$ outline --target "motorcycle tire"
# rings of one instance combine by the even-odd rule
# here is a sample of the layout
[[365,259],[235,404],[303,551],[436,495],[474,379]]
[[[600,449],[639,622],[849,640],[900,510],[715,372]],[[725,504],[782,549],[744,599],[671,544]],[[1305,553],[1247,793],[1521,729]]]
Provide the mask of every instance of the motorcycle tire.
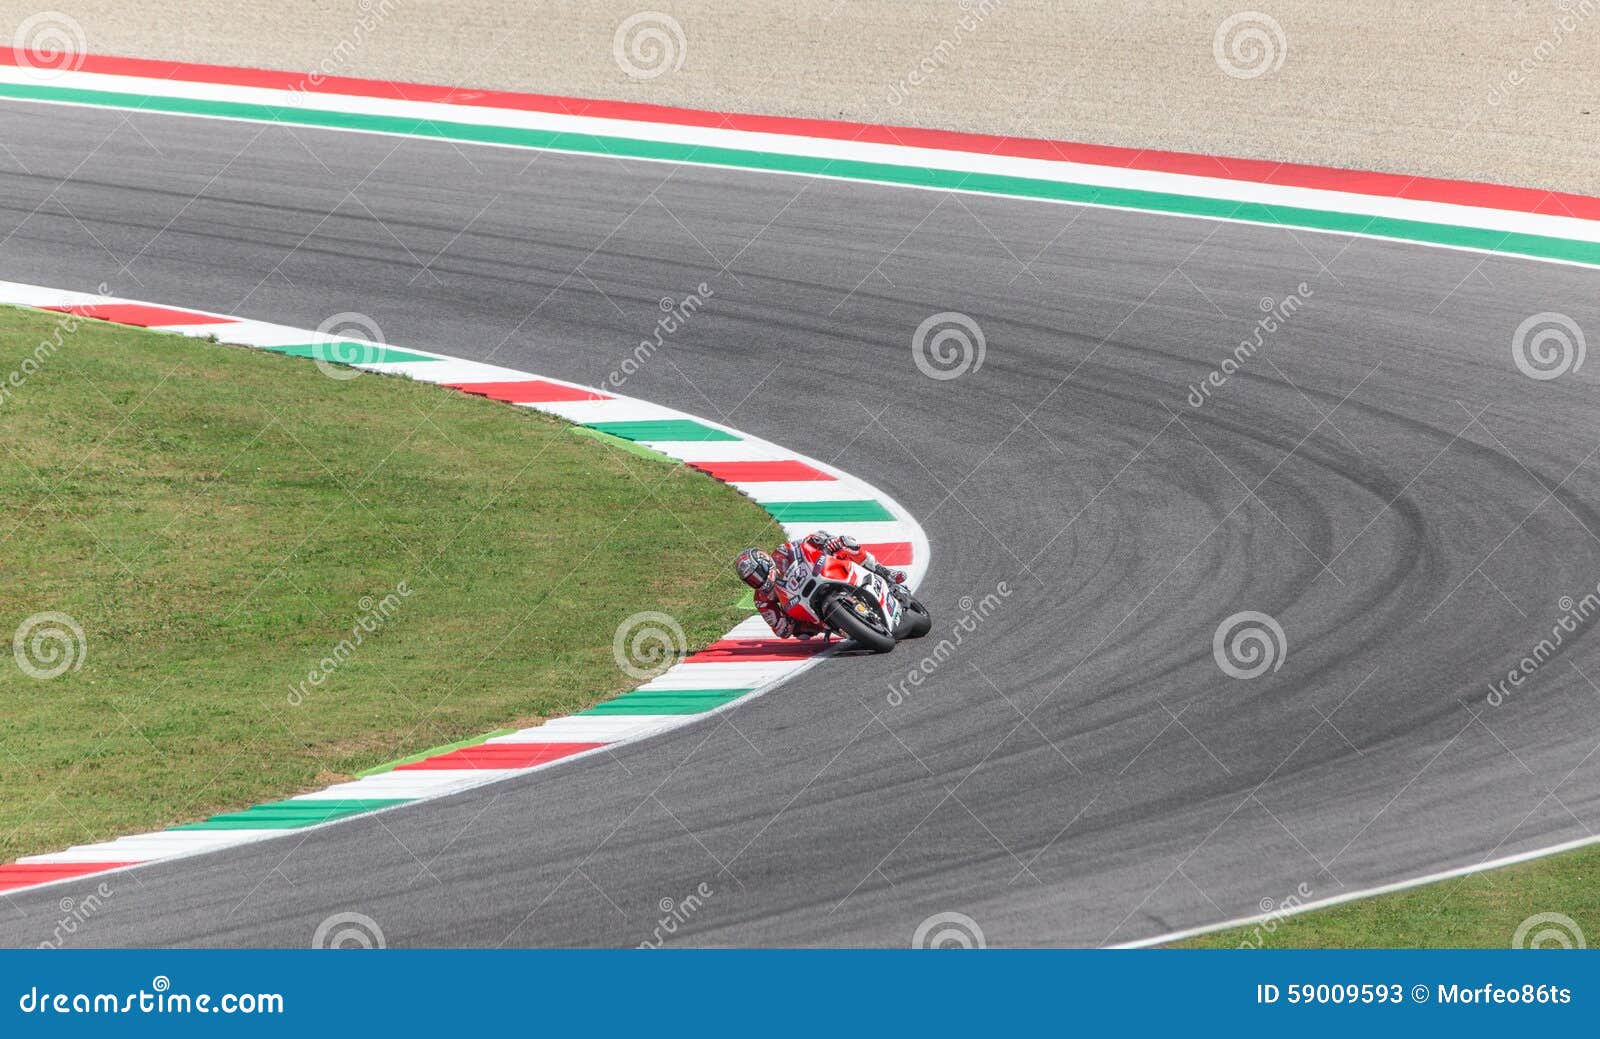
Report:
[[897,640],[917,639],[926,635],[931,628],[931,617],[926,608],[915,598],[908,597],[904,604],[900,622],[895,633]]
[[852,609],[847,596],[842,595],[834,597],[827,605],[826,618],[831,626],[859,645],[876,653],[886,653],[894,648],[896,641],[892,635],[876,627]]

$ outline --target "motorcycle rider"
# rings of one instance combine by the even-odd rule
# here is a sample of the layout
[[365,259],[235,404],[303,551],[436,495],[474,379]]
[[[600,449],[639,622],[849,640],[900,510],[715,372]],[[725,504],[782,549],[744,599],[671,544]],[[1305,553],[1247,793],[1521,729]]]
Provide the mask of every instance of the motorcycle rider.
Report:
[[855,563],[889,581],[898,588],[906,581],[906,572],[882,565],[852,537],[818,530],[801,538],[781,544],[770,554],[757,547],[746,548],[736,559],[736,570],[741,580],[752,588],[758,611],[778,637],[807,639],[823,633],[825,629],[789,615],[779,597],[778,585],[794,566],[812,567],[822,554],[835,555]]

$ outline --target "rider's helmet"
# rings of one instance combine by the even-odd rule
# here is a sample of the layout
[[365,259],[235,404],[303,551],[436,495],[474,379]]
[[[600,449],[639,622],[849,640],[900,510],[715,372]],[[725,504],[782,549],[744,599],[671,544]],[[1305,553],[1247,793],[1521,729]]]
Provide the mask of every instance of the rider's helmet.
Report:
[[754,589],[762,591],[770,591],[776,579],[776,567],[773,559],[767,552],[759,548],[751,547],[741,552],[736,561],[736,570],[741,580]]

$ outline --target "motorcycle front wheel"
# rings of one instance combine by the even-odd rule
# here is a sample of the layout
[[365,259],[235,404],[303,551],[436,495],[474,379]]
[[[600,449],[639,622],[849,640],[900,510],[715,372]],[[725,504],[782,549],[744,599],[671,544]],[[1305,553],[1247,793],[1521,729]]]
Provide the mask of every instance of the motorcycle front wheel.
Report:
[[917,639],[926,635],[931,628],[931,617],[927,610],[917,599],[908,596],[903,606],[902,616],[896,634],[896,639]]
[[825,618],[832,627],[853,641],[875,653],[887,653],[895,647],[895,637],[884,629],[881,615],[874,604],[846,593],[842,593],[833,597],[827,604]]

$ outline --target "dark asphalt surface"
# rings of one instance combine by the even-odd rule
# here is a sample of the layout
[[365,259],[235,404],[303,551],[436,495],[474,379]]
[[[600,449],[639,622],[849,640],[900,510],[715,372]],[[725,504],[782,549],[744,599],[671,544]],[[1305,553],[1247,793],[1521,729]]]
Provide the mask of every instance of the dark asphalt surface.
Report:
[[[1596,272],[1408,245],[1040,203],[303,130],[4,103],[0,117],[0,278],[184,304],[312,328],[337,311],[369,313],[393,341],[596,383],[653,330],[660,300],[710,286],[712,299],[624,391],[721,420],[827,460],[880,485],[921,518],[935,550],[925,594],[941,635],[1001,580],[1016,592],[898,706],[886,694],[932,644],[824,667],[742,708],[641,745],[456,797],[114,878],[115,896],[75,940],[88,944],[304,946],[329,914],[360,911],[380,923],[390,945],[634,945],[652,936],[663,900],[712,890],[674,940],[682,944],[904,945],[932,913],[966,913],[994,945],[1118,943],[1258,911],[1297,892],[1319,898],[1590,834],[1600,820],[1600,638],[1586,628],[1501,707],[1485,704],[1488,682],[1526,654],[1600,577],[1600,366],[1537,382],[1511,364],[1512,333],[1529,314],[1556,310],[1600,334]],[[987,336],[983,368],[950,382],[925,378],[911,362],[912,331],[942,310],[970,314]],[[1288,638],[1281,669],[1250,680],[1227,677],[1212,658],[1212,635],[1223,618],[1246,609],[1272,614]],[[1201,409],[1184,402],[1195,384],[1303,281],[1305,306]],[[66,888],[0,898],[0,944],[33,945],[51,936]]]

